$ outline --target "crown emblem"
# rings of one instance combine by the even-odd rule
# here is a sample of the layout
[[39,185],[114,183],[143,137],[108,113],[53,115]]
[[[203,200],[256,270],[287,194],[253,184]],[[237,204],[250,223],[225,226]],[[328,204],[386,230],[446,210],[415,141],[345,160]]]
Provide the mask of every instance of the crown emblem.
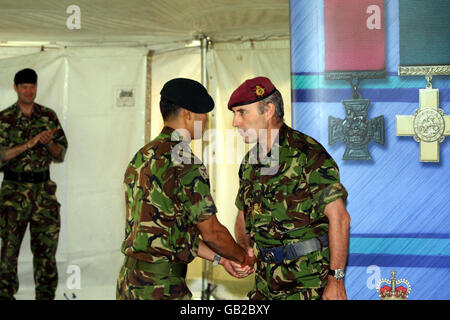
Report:
[[378,282],[376,287],[379,294],[381,300],[406,300],[411,290],[410,283],[405,279],[396,280],[396,273],[394,269],[391,273],[391,278],[390,280],[383,278]]
[[252,88],[255,93],[258,97],[260,97],[264,96],[265,92],[265,88],[261,85],[256,85],[256,86]]

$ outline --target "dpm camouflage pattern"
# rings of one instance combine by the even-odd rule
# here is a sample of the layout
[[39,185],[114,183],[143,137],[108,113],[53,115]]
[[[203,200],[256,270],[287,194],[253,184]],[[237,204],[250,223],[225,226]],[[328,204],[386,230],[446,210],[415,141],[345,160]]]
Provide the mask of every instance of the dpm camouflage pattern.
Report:
[[[199,243],[199,231],[195,224],[206,220],[217,212],[211,195],[208,175],[206,169],[199,159],[191,151],[189,146],[178,132],[168,127],[164,127],[160,135],[136,153],[126,171],[124,179],[126,211],[126,223],[125,238],[121,250],[127,256],[152,263],[159,263],[176,262],[188,264],[196,257]],[[190,298],[190,293],[183,278],[172,279],[144,272],[129,270],[124,266],[120,272],[117,288],[117,299],[183,299]],[[163,286],[165,294],[160,294]]]
[[58,280],[57,266],[55,257],[57,249],[60,224],[59,204],[56,198],[56,185],[52,180],[40,183],[20,183],[12,181],[3,181],[0,196],[0,232],[2,243],[0,267],[0,298],[13,299],[13,295],[17,293],[19,285],[17,273],[17,264],[20,246],[28,224],[30,225],[31,249],[33,256],[33,266],[35,283],[36,287],[35,292],[36,299],[53,299],[56,291]]
[[118,300],[189,300],[192,298],[192,294],[188,288],[184,278],[153,273],[137,270],[132,270],[124,266],[120,269],[119,280],[117,285],[116,298]]
[[329,263],[329,248],[325,247],[320,250],[311,253],[296,259],[274,264],[265,263],[257,259],[257,271],[255,277],[255,285],[252,291],[248,293],[249,300],[320,300],[327,282]]
[[57,129],[53,136],[53,141],[62,147],[62,151],[59,158],[53,158],[46,147],[38,142],[34,147],[24,152],[6,163],[2,163],[2,167],[5,166],[11,170],[18,173],[23,172],[39,172],[46,171],[49,167],[51,162],[63,162],[68,145],[66,137],[55,112],[50,109],[35,103],[33,108],[33,112],[30,118],[24,115],[16,103],[10,107],[0,112],[0,159],[6,149],[25,143],[35,136],[43,131]]
[[[36,299],[53,299],[58,281],[57,267],[55,257],[57,249],[60,226],[60,206],[56,197],[56,185],[52,180],[41,183],[22,183],[3,180],[0,195],[0,234],[2,241],[0,269],[0,298],[14,299],[13,295],[18,291],[17,262],[21,243],[28,224],[30,224],[31,248],[34,257],[33,262],[34,276],[36,287]],[[0,158],[6,149],[25,143],[36,135],[45,130],[57,129],[52,140],[63,148],[58,159],[52,157],[45,146],[39,143],[32,148],[7,162],[1,163],[2,170],[6,167],[16,172],[40,172],[48,170],[52,161],[63,162],[68,145],[64,132],[54,111],[38,104],[34,104],[32,116],[29,118],[24,115],[16,103],[10,107],[0,112]]]
[[[267,248],[285,245],[318,237],[328,232],[329,223],[324,211],[326,205],[339,198],[347,199],[347,192],[339,179],[339,171],[335,162],[320,143],[310,137],[283,124],[279,131],[278,141],[272,147],[271,154],[262,159],[258,154],[258,145],[251,149],[244,158],[239,171],[240,186],[235,202],[238,209],[244,212],[247,232],[259,247]],[[317,297],[325,286],[329,261],[329,249],[326,247],[321,250],[296,259],[277,264],[269,264],[258,261],[255,288],[248,296],[252,298],[264,297],[264,299],[288,299],[296,296],[300,299]],[[263,174],[264,167],[275,165],[277,169],[271,174]],[[314,291],[309,290],[303,295],[298,293],[305,289],[319,289]]]

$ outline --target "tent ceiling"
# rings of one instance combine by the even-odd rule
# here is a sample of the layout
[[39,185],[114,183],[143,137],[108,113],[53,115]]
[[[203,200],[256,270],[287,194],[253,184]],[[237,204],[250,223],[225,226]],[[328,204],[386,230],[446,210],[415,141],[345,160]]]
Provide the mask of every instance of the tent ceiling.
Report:
[[[103,44],[119,42],[146,44],[151,46],[176,42],[191,41],[197,34],[204,34],[217,42],[240,40],[274,38],[287,38],[289,34],[289,0],[254,0],[250,1],[234,0],[115,0],[22,0],[18,1],[0,0],[0,41],[41,41],[72,44],[81,43],[90,43]],[[71,14],[65,11],[73,3],[81,8],[81,30],[69,30],[66,26],[66,21]]]

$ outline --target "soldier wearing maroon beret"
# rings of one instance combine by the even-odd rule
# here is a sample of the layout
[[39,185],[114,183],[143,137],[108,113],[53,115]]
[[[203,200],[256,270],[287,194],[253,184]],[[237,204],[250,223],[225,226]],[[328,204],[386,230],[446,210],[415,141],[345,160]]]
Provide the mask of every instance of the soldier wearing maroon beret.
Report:
[[246,143],[256,143],[243,159],[239,172],[240,185],[235,204],[239,210],[236,221],[235,232],[238,243],[250,252],[257,246],[258,256],[254,289],[248,293],[249,299],[346,299],[344,279],[348,247],[350,217],[345,206],[347,191],[340,182],[338,166],[322,145],[312,138],[287,126],[283,121],[284,113],[282,96],[271,81],[265,77],[258,77],[244,81],[232,94],[227,107],[234,113],[233,126],[237,128]]

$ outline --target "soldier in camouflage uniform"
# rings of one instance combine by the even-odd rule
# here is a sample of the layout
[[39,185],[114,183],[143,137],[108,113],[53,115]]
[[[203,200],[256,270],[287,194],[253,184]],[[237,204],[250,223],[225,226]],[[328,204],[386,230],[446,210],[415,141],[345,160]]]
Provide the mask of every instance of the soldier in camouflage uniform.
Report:
[[35,283],[36,287],[35,293],[36,299],[54,299],[58,278],[57,267],[55,258],[60,227],[60,205],[56,198],[56,183],[50,180],[49,167],[52,161],[59,162],[63,161],[67,147],[67,141],[63,130],[54,111],[33,102],[36,96],[37,76],[32,69],[24,69],[17,73],[14,80],[14,88],[18,95],[18,101],[10,107],[0,112],[0,149],[1,169],[4,173],[0,194],[0,225],[1,247],[0,276],[0,299],[14,299],[14,295],[18,290],[19,285],[17,271],[17,262],[21,243],[28,224],[30,225],[31,245]]
[[[199,83],[189,79],[177,78],[166,83],[161,92],[160,106],[164,121],[164,128],[156,138],[137,152],[129,164],[124,176],[126,212],[126,223],[125,238],[121,249],[126,257],[118,278],[116,298],[122,300],[138,299],[161,300],[190,299],[192,295],[185,282],[187,265],[197,256],[211,261],[216,260],[231,274],[238,277],[233,268],[232,261],[239,266],[244,263],[246,271],[250,270],[249,265],[253,265],[254,257],[249,257],[245,250],[237,245],[228,231],[216,218],[216,208],[210,193],[209,178],[205,167],[189,148],[189,144],[195,133],[195,122],[200,123],[203,131],[207,120],[207,113],[213,109],[214,103],[204,87]],[[201,233],[203,240],[198,237]]]
[[259,252],[254,288],[248,295],[250,299],[274,299],[285,300],[322,299],[346,299],[346,295],[343,277],[347,256],[350,218],[344,204],[347,194],[344,186],[340,183],[338,167],[326,150],[314,139],[287,126],[283,121],[283,103],[281,95],[269,79],[262,76],[246,81],[234,91],[227,106],[234,113],[233,126],[238,128],[246,143],[257,143],[245,156],[240,166],[239,175],[240,186],[235,203],[239,210],[236,222],[235,232],[239,243],[250,251],[255,243]]

